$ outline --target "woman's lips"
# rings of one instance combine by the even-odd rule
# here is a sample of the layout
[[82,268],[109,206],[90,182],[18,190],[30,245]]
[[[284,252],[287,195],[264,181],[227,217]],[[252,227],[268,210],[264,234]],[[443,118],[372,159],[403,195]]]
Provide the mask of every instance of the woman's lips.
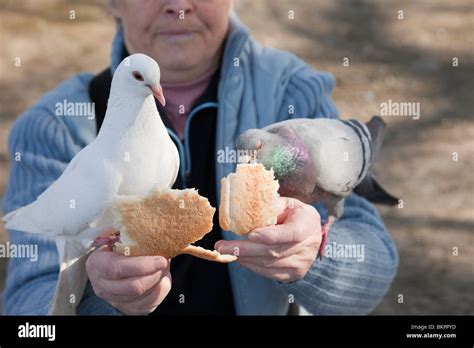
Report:
[[162,31],[164,32],[159,32],[158,35],[165,39],[165,40],[173,42],[178,42],[187,40],[192,39],[193,35],[197,33],[196,31]]

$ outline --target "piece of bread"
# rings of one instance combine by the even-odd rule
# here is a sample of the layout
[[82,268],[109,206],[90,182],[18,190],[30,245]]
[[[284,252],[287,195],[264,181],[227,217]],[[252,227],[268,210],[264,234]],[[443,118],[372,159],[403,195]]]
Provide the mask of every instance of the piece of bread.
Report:
[[115,244],[115,250],[120,253],[129,256],[160,255],[166,258],[172,258],[180,254],[190,254],[208,260],[220,262],[231,262],[237,259],[234,255],[222,255],[216,251],[207,250],[190,244],[199,240],[213,228],[213,217],[215,210],[206,198],[201,197],[195,189],[177,190],[167,189],[156,191],[143,198],[133,197],[120,197],[110,206],[114,216],[114,227],[120,231],[120,242]]
[[279,211],[277,202],[279,195],[278,193],[279,185],[277,180],[275,180],[273,170],[266,170],[262,164],[256,163],[249,164],[238,164],[236,171],[221,179],[221,191],[219,213],[219,222],[222,229],[231,231],[240,235],[247,235],[252,229],[276,224]]

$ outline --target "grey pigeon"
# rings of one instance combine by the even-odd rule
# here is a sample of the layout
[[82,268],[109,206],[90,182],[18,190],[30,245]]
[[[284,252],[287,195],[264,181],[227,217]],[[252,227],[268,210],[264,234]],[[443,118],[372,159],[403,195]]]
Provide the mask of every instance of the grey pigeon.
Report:
[[321,258],[330,226],[343,215],[344,199],[354,191],[375,203],[392,205],[397,204],[398,199],[388,193],[377,183],[371,170],[373,162],[377,159],[383,140],[385,124],[381,117],[375,116],[366,124],[355,120],[323,119],[293,119],[273,124],[262,129],[249,129],[239,136],[236,143],[239,154],[252,154],[253,159],[262,164],[268,169],[273,168],[276,177],[279,181],[280,187],[279,193],[283,196],[295,198],[309,204],[320,202],[324,204],[328,210],[329,216],[322,229],[323,236],[319,254]]

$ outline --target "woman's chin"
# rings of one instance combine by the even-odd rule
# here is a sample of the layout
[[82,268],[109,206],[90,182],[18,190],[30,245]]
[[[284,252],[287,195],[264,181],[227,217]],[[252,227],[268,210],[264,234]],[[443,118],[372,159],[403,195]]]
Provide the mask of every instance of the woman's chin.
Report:
[[183,69],[185,70],[198,65],[202,64],[202,61],[204,58],[197,50],[192,47],[185,47],[188,45],[170,45],[164,48],[163,46],[159,49],[154,50],[159,63],[161,68],[178,69]]

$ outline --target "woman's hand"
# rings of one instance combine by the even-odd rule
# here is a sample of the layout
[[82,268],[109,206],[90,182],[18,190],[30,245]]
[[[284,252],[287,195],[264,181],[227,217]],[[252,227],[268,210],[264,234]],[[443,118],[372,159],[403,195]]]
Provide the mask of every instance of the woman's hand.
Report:
[[170,291],[171,287],[170,261],[161,256],[141,256],[137,257],[121,255],[115,252],[110,251],[106,245],[92,252],[86,263],[86,267],[92,287],[97,296],[103,299],[124,314],[129,315],[142,315],[150,313],[163,301]]
[[316,258],[322,237],[320,219],[319,215],[315,208],[300,201],[292,198],[280,197],[281,202],[286,207],[280,215],[276,226],[270,226],[255,229],[248,234],[248,240],[227,241],[223,240],[216,242],[215,249],[221,253],[237,255],[242,265],[259,274],[283,282],[289,282],[303,278]]

